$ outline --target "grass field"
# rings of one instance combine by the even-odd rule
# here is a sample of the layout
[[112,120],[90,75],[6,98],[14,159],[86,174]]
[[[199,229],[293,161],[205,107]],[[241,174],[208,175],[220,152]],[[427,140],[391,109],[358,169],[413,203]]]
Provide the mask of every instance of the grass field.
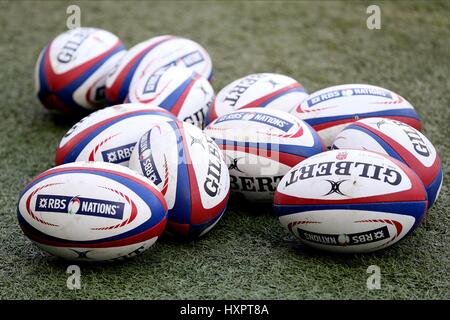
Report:
[[[37,174],[53,166],[55,146],[74,121],[49,114],[34,96],[33,73],[34,64],[41,49],[50,39],[65,30],[67,5],[76,3],[81,7],[82,25],[100,27],[116,33],[128,47],[153,36],[170,33],[189,37],[201,43],[211,54],[215,69],[215,92],[236,78],[255,72],[275,72],[287,74],[297,79],[311,92],[331,85],[347,83],[368,83],[388,88],[406,97],[417,109],[423,121],[424,131],[440,152],[444,168],[444,177],[449,176],[450,160],[450,3],[429,1],[378,2],[382,11],[381,30],[369,30],[366,26],[366,7],[373,2],[348,1],[282,2],[257,1],[203,2],[176,1],[146,2],[120,1],[113,2],[0,1],[0,183],[0,299],[64,299],[68,298],[197,299],[450,299],[450,186],[446,178],[439,198],[426,221],[413,235],[387,250],[373,254],[342,256],[313,251],[300,244],[283,230],[269,207],[254,208],[234,202],[218,225],[203,239],[183,245],[164,238],[143,255],[124,263],[112,265],[81,265],[82,290],[69,290],[66,286],[68,262],[58,260],[40,251],[22,233],[16,220],[16,204],[20,190]],[[380,291],[366,289],[367,269],[370,265],[380,266],[382,275]]]

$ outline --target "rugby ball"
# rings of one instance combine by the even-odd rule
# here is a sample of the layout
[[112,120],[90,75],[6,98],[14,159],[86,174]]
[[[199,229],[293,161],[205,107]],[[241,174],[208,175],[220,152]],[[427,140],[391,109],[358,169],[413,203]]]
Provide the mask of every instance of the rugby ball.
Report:
[[144,74],[151,74],[163,67],[178,65],[190,68],[208,80],[212,80],[213,70],[211,58],[204,48],[192,40],[171,35],[164,35],[149,39],[134,46],[120,60],[108,75],[106,82],[106,95],[108,102],[112,105],[124,102],[128,93],[130,86],[134,82]]
[[51,41],[40,53],[35,69],[35,85],[37,96],[45,107],[67,113],[85,114],[92,111],[106,106],[105,87],[107,75],[125,52],[125,48],[119,39],[113,34],[104,30],[93,28],[75,28],[61,34]]
[[79,161],[100,161],[117,164],[127,165],[133,149],[139,138],[155,124],[176,119],[176,117],[167,111],[161,108],[149,105],[131,104],[122,104],[100,110],[89,115],[74,125],[65,135],[62,139],[56,151],[55,161],[56,165]]
[[350,123],[364,118],[375,117],[383,117],[401,121],[410,125],[418,130],[422,129],[419,117],[413,106],[401,96],[389,90],[375,86],[363,84],[345,84],[331,87],[314,92],[297,107],[291,113],[310,124],[319,134],[323,139],[327,146],[330,146],[336,136],[344,127]]
[[261,108],[250,108],[232,112],[218,118],[205,128],[204,132],[215,141],[222,150],[230,173],[232,192],[241,194],[248,200],[265,202],[272,201],[277,184],[288,170],[304,159],[325,150],[324,146],[316,132],[307,124],[288,113],[280,110]]
[[200,129],[190,124],[179,121],[170,121],[155,126],[142,136],[133,151],[130,161],[130,168],[143,175],[153,182],[161,191],[167,202],[169,210],[169,214],[167,230],[174,235],[183,238],[195,238],[203,235],[213,228],[225,211],[230,189],[229,173],[220,150],[216,144],[210,138],[206,137]]
[[59,166],[46,171],[35,178],[21,192],[17,208],[18,221],[25,235],[44,250],[56,256],[71,260],[97,261],[120,260],[137,255],[153,245],[163,232],[167,222],[167,205],[161,193],[152,183],[123,166],[98,162],[94,163],[80,162]]
[[188,122],[197,126],[203,128],[206,115],[214,97],[214,90],[208,81],[193,70],[182,66],[174,66],[167,68],[162,68],[153,73],[149,73],[137,75],[137,81],[130,87],[128,101],[134,103],[153,104],[168,110],[180,120]]
[[310,157],[291,169],[279,183],[274,199],[274,208],[282,225],[305,244],[323,250],[346,253],[367,252],[383,249],[394,244],[412,232],[420,223],[424,217],[427,209],[427,195],[421,180],[409,167],[393,158],[377,153],[361,150],[333,150]]
[[224,87],[217,95],[208,115],[208,123],[212,122],[216,118],[237,110],[254,107],[271,108],[289,112],[296,108],[308,95],[303,86],[295,80],[285,75],[270,73],[259,73],[257,74],[251,74],[236,80]]
[[443,177],[443,172],[441,162],[438,154],[432,143],[420,132],[412,127],[402,122],[383,118],[368,118],[353,123],[349,125],[336,136],[331,149],[346,149],[351,148],[368,150],[386,154],[404,163],[412,169],[420,178],[424,184],[428,197],[428,208],[430,208],[436,200],[442,185]]

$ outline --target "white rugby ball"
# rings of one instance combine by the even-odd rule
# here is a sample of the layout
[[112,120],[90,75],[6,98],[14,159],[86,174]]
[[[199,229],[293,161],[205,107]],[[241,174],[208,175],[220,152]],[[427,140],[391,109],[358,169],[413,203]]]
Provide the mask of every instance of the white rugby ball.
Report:
[[187,67],[195,71],[206,79],[211,80],[213,75],[213,68],[211,58],[205,49],[197,43],[189,39],[170,35],[164,35],[149,39],[134,46],[120,60],[108,76],[106,82],[106,95],[108,102],[112,105],[124,102],[128,93],[130,86],[139,78],[144,74],[151,74],[163,67],[178,65]]
[[176,119],[176,117],[164,109],[150,105],[136,104],[129,103],[106,108],[91,114],[80,121],[69,130],[62,139],[56,151],[55,161],[56,165],[79,161],[100,161],[123,165],[127,165],[135,144],[140,137],[155,124]]
[[303,86],[295,80],[285,75],[270,73],[260,73],[256,74],[251,74],[234,81],[222,89],[217,95],[208,115],[208,123],[221,116],[240,109],[256,107],[269,108],[290,112],[298,106],[308,95]]
[[320,249],[344,253],[367,252],[383,249],[397,242],[413,231],[420,223],[424,217],[427,209],[427,195],[424,187],[418,176],[410,168],[393,158],[377,153],[361,150],[332,150],[308,158],[288,171],[279,184],[274,199],[274,208],[282,225],[305,244]]
[[41,52],[35,67],[35,86],[38,97],[44,106],[49,109],[53,109],[68,113],[84,114],[106,106],[105,88],[107,75],[120,58],[124,55],[126,51],[121,41],[113,34],[107,31],[95,28],[83,28],[71,29],[61,34],[51,41]]
[[228,170],[220,150],[217,145],[198,128],[190,124],[179,121],[172,121],[156,125],[141,137],[133,151],[130,161],[130,168],[150,179],[162,192],[167,202],[169,210],[169,219],[167,229],[173,234],[187,238],[193,238],[204,235],[217,223],[225,211],[230,189],[230,182]]
[[139,103],[156,105],[167,110],[176,116],[180,120],[188,122],[202,128],[204,124],[206,115],[214,97],[214,90],[208,81],[193,70],[182,66],[175,66],[167,68],[162,68],[153,73],[148,73],[139,75],[136,81],[131,85],[127,102]]
[[165,229],[167,221],[167,205],[161,193],[152,183],[125,167],[113,164],[77,162],[60,166],[47,170],[32,180],[24,189],[20,195],[17,210],[19,223],[24,233],[42,249],[56,256],[72,260],[99,261],[124,259],[141,253],[155,243]]
[[296,108],[291,113],[310,124],[319,134],[322,138],[327,146],[330,146],[336,136],[344,127],[350,123],[364,118],[375,117],[383,117],[401,121],[410,125],[418,130],[422,129],[419,117],[415,109],[406,99],[391,91],[380,87],[364,84],[346,84],[326,88],[315,92],[311,94]]
[[249,108],[232,112],[218,118],[205,128],[204,133],[213,139],[222,150],[230,172],[232,192],[244,195],[248,200],[265,202],[272,201],[277,184],[288,170],[304,159],[325,150],[324,146],[316,132],[308,124],[288,113],[280,110],[261,108]]
[[443,181],[443,172],[440,158],[434,146],[422,133],[410,126],[402,122],[385,118],[368,118],[353,123],[345,128],[338,134],[333,143],[332,149],[346,149],[351,148],[368,150],[386,154],[404,163],[412,169],[421,179],[427,191],[428,197],[428,208],[431,207],[437,198]]

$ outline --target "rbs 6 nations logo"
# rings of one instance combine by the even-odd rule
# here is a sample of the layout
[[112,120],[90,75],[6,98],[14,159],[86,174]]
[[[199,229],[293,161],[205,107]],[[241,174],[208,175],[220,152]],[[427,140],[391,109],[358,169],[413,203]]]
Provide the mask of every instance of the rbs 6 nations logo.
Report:
[[106,162],[117,164],[127,161],[129,161],[130,157],[135,145],[135,143],[125,145],[121,146],[111,149],[107,150],[101,152],[102,154],[103,161]]
[[[158,185],[162,182],[161,176],[157,170],[150,146],[150,131],[148,131],[141,139],[139,143],[139,153],[140,155],[139,160],[142,171],[145,177],[149,178],[152,182]],[[167,164],[164,165],[167,166]]]
[[329,245],[350,246],[355,245],[366,244],[383,240],[388,239],[390,236],[388,228],[384,225],[383,227],[363,232],[351,234],[324,234],[307,231],[301,229],[297,229],[299,237],[303,240],[320,244],[325,245]]
[[124,208],[125,204],[121,202],[116,202],[112,201],[80,197],[76,197],[53,195],[41,195],[43,194],[37,196],[35,208],[35,212],[49,212],[73,214],[94,216],[99,217],[104,217],[116,219],[123,219]]
[[306,101],[309,108],[319,103],[338,98],[350,96],[373,96],[384,97],[392,99],[392,95],[388,91],[376,88],[360,88],[356,87],[351,89],[343,89],[331,91],[313,97]]
[[226,121],[241,120],[256,122],[268,125],[283,131],[287,132],[291,129],[294,124],[282,119],[275,116],[262,113],[250,112],[235,112],[221,117],[216,120],[216,124],[221,123]]

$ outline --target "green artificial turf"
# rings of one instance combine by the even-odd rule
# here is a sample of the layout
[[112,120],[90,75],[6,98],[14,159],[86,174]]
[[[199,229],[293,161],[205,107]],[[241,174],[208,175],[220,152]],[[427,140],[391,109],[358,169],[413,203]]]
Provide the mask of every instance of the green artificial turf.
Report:
[[[208,50],[214,62],[216,92],[233,80],[250,73],[261,72],[279,72],[296,78],[311,92],[332,85],[348,83],[368,83],[392,89],[405,97],[416,107],[423,121],[424,132],[440,151],[445,176],[449,176],[450,158],[450,111],[450,3],[429,1],[378,2],[382,11],[382,30],[368,30],[366,8],[371,2],[347,1],[283,2],[249,1],[205,2],[173,1],[150,2],[0,1],[0,299],[102,298],[161,299],[242,298],[259,299],[450,299],[450,216],[449,183],[445,179],[439,199],[430,212],[427,221],[405,240],[382,252],[346,256],[327,254],[306,248],[283,230],[269,207],[246,207],[241,203],[233,203],[217,226],[201,240],[183,244],[164,238],[142,255],[125,263],[102,265],[81,265],[82,289],[73,291],[66,288],[68,262],[58,260],[39,250],[22,233],[16,220],[16,204],[20,190],[37,174],[53,166],[55,146],[74,121],[48,113],[35,97],[33,79],[34,65],[40,51],[50,39],[65,30],[66,7],[74,3],[81,5],[82,25],[104,28],[117,34],[128,47],[153,36],[170,33],[195,39]],[[380,291],[366,289],[367,269],[370,265],[380,266],[382,275]]]

